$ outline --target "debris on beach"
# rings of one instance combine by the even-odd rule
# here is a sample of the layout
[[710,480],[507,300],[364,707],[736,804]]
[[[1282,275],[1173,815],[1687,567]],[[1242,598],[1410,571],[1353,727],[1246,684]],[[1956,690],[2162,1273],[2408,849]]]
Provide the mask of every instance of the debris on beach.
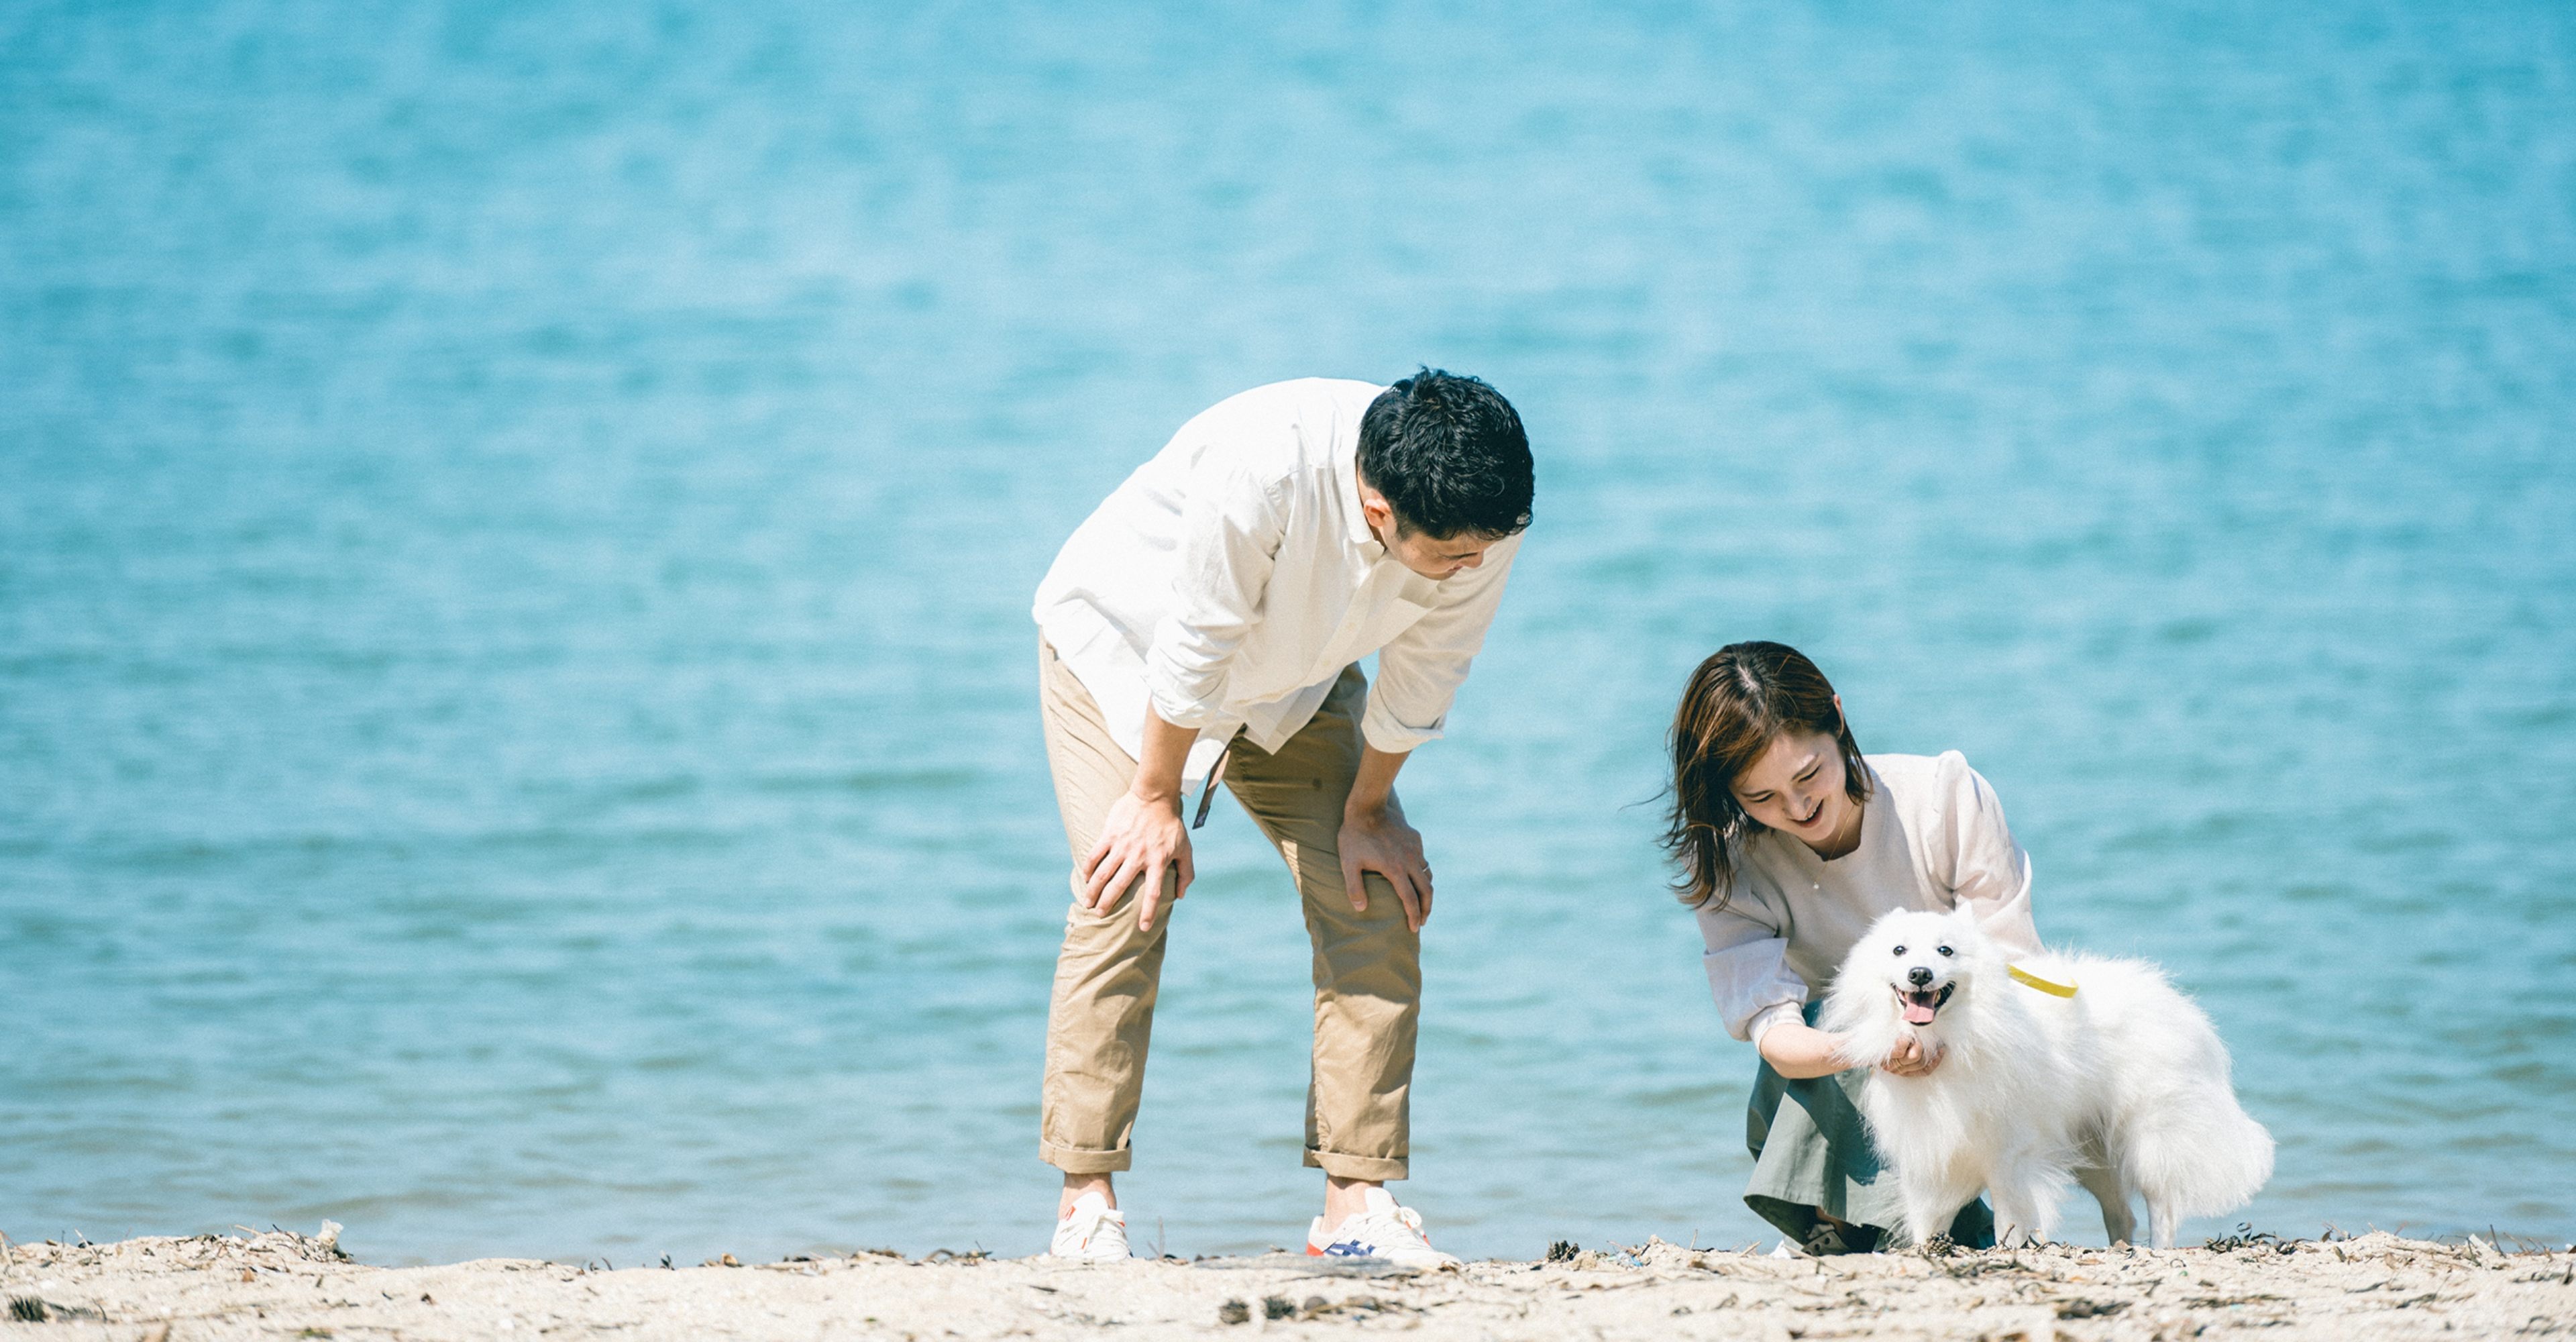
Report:
[[1295,1255],[1086,1264],[947,1252],[912,1261],[890,1252],[796,1254],[749,1272],[730,1254],[695,1269],[495,1259],[436,1267],[378,1268],[349,1261],[329,1227],[313,1237],[285,1231],[73,1244],[0,1245],[0,1330],[78,1320],[117,1338],[428,1336],[611,1335],[634,1342],[733,1335],[806,1339],[830,1331],[937,1339],[1184,1337],[1219,1329],[1404,1330],[1432,1339],[1693,1336],[2175,1339],[2257,1332],[2269,1342],[2341,1342],[2345,1338],[2576,1337],[2576,1252],[2485,1238],[2429,1242],[2382,1233],[2303,1240],[2243,1229],[2199,1247],[2170,1250],[2070,1246],[1776,1259],[1755,1249],[1690,1249],[1658,1239],[1589,1251],[1559,1240],[1540,1261],[1468,1263],[1453,1271],[1363,1273]]

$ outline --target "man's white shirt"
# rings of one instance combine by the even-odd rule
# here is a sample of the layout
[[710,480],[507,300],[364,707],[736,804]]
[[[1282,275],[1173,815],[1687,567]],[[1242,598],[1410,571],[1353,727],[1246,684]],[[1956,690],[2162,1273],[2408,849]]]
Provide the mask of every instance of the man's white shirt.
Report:
[[1360,381],[1304,378],[1243,391],[1196,416],[1103,502],[1067,541],[1038,589],[1034,615],[1046,637],[1099,704],[1112,735],[1131,757],[1141,757],[1147,704],[1168,723],[1200,730],[1183,772],[1185,782],[1204,778],[1237,728],[1264,751],[1276,750],[1308,722],[1344,667],[1375,651],[1380,659],[1361,727],[1369,746],[1400,753],[1440,735],[1451,703],[1487,633],[1519,544],[1517,535],[1492,546],[1481,565],[1438,582],[1407,570],[1375,539],[1361,510],[1356,468],[1360,418],[1384,387]]

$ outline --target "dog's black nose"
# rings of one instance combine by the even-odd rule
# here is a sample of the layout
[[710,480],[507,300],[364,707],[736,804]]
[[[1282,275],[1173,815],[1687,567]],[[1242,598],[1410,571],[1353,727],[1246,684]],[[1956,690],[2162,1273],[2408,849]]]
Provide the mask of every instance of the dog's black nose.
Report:
[[1928,968],[1916,967],[1909,971],[1908,978],[1918,989],[1926,987],[1930,984],[1934,976]]

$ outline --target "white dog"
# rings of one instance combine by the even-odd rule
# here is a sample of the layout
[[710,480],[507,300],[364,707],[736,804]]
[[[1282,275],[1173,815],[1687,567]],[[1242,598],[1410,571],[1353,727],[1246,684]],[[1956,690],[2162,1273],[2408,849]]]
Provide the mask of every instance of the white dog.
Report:
[[1856,1066],[1876,1064],[1908,1033],[1945,1056],[1929,1076],[1905,1077],[1874,1070],[1860,1086],[1860,1105],[1882,1160],[1896,1177],[1913,1241],[1926,1244],[1983,1188],[1992,1192],[2000,1244],[2047,1241],[2067,1182],[2078,1181],[2099,1201],[2112,1242],[2132,1239],[2131,1193],[2144,1195],[2153,1245],[2171,1248],[2181,1217],[2229,1212],[2249,1201],[2270,1176],[2275,1146],[2268,1132],[2241,1109],[2231,1088],[2229,1055],[2205,1015],[2148,963],[2051,952],[2021,962],[2020,971],[2071,996],[2015,979],[2015,967],[1967,914],[1900,911],[1881,916],[1842,964],[1819,1019],[1824,1028],[1849,1034],[1842,1060]]

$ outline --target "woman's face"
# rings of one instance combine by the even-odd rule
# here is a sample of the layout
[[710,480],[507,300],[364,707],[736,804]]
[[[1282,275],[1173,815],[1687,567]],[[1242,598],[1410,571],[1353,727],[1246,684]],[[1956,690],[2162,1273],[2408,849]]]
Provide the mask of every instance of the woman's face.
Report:
[[1858,819],[1858,809],[1846,792],[1847,770],[1834,738],[1822,733],[1785,733],[1735,779],[1731,791],[1753,821],[1796,837],[1813,847],[1824,848],[1845,837]]

